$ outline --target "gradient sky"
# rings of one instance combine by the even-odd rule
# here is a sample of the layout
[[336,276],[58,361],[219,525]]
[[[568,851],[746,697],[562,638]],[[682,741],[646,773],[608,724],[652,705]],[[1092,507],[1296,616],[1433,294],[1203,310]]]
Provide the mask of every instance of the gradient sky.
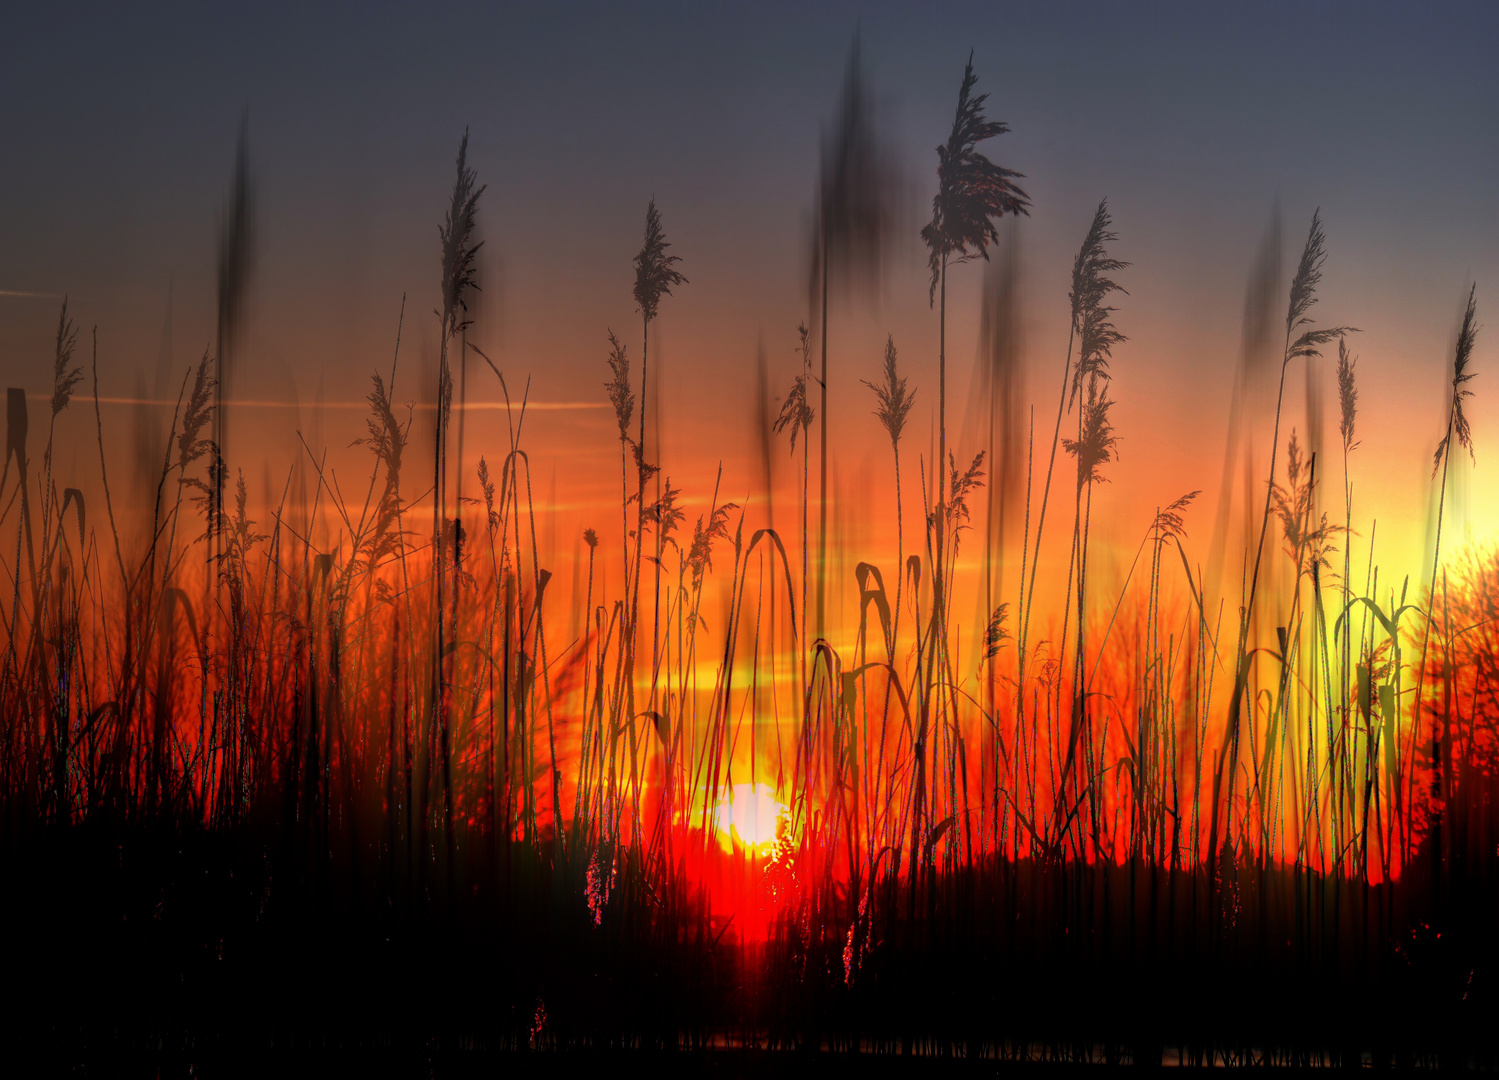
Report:
[[[832,116],[853,31],[861,28],[867,76],[907,181],[908,229],[880,301],[840,307],[833,316],[834,443],[844,478],[889,466],[858,378],[873,378],[886,332],[893,332],[920,396],[916,441],[925,447],[935,389],[937,319],[927,305],[919,226],[970,48],[991,115],[1013,130],[984,149],[1025,175],[1034,210],[1020,226],[1028,397],[1046,415],[1065,351],[1070,261],[1100,197],[1108,196],[1127,269],[1117,322],[1130,339],[1115,355],[1116,425],[1124,441],[1098,521],[1131,551],[1153,508],[1194,487],[1215,499],[1250,261],[1278,205],[1287,281],[1314,208],[1322,207],[1329,252],[1317,319],[1359,326],[1362,440],[1354,479],[1393,547],[1380,551],[1417,572],[1432,450],[1444,427],[1444,388],[1463,297],[1476,280],[1481,322],[1498,328],[1499,274],[1499,5],[1471,4],[975,4],[864,4],[174,6],[132,11],[81,5],[10,10],[0,53],[0,376],[42,394],[60,294],[86,329],[98,326],[101,394],[123,396],[170,391],[213,335],[215,240],[241,114],[247,113],[258,226],[240,394],[261,399],[358,402],[375,367],[388,370],[403,293],[408,297],[400,400],[420,398],[436,356],[437,234],[463,127],[482,183],[483,298],[472,334],[517,389],[530,374],[533,398],[548,402],[601,401],[607,327],[639,349],[630,285],[646,200],[654,195],[690,283],[664,303],[659,329],[665,465],[696,500],[705,498],[720,459],[731,498],[749,491],[753,360],[762,346],[780,390],[794,373],[795,324],[806,316],[806,251],[820,126]],[[601,410],[552,410],[527,421],[562,503],[606,498],[618,474],[612,417]],[[1498,329],[1480,335],[1472,407],[1478,467],[1458,469],[1458,519],[1485,538],[1499,531]],[[340,454],[362,426],[357,410],[264,410],[252,421],[273,458],[303,434]],[[949,310],[950,392],[960,392],[975,355],[979,269],[953,274]],[[58,467],[95,468],[91,409],[64,416]],[[476,447],[498,444],[500,413],[473,422]],[[470,398],[498,399],[492,375],[476,372]],[[1301,416],[1299,367],[1291,377],[1290,422]]]

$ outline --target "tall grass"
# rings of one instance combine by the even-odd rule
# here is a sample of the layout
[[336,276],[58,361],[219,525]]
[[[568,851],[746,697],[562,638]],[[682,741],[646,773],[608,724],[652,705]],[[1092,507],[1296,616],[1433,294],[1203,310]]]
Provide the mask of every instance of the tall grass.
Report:
[[[1073,266],[1070,333],[1051,448],[1031,446],[1020,576],[965,628],[952,601],[971,575],[957,554],[986,478],[984,452],[961,462],[945,436],[945,353],[939,352],[938,459],[922,470],[920,539],[907,538],[901,453],[914,401],[893,340],[865,362],[893,462],[894,551],[860,551],[846,589],[858,617],[817,634],[811,508],[812,334],[798,327],[798,372],[770,429],[799,451],[800,550],[732,501],[734,462],[704,492],[683,492],[646,454],[650,326],[680,276],[652,201],[636,269],[643,346],[638,392],[625,346],[610,333],[604,387],[620,441],[619,534],[602,519],[582,534],[587,570],[566,598],[544,547],[525,424],[529,403],[484,356],[507,403],[504,444],[472,470],[483,513],[448,515],[451,348],[462,349],[477,269],[478,184],[463,139],[440,242],[438,403],[431,490],[409,491],[412,416],[396,403],[404,301],[389,369],[371,373],[363,501],[347,500],[314,447],[307,521],[295,524],[287,500],[254,510],[237,461],[232,510],[218,508],[217,359],[207,354],[184,375],[142,553],[121,545],[94,364],[95,423],[108,531],[53,461],[53,439],[83,376],[66,304],[58,317],[43,467],[31,469],[26,394],[11,392],[0,511],[10,592],[0,673],[0,798],[7,855],[28,889],[5,900],[14,919],[45,928],[27,955],[52,993],[101,962],[91,927],[111,925],[176,1013],[123,1012],[160,1042],[313,1039],[323,1020],[371,1047],[408,984],[462,998],[422,1015],[411,1045],[670,1047],[707,1042],[1159,1062],[1168,1044],[1199,1063],[1494,1052],[1477,1019],[1493,1000],[1497,739],[1491,608],[1499,567],[1478,553],[1411,596],[1368,569],[1359,589],[1346,542],[1361,520],[1349,473],[1360,389],[1344,328],[1311,325],[1326,239],[1315,215],[1288,298],[1281,376],[1337,339],[1345,503],[1341,526],[1316,507],[1326,468],[1276,421],[1262,513],[1231,630],[1194,561],[1191,492],[1140,520],[1136,557],[1114,592],[1089,558],[1093,495],[1119,464],[1110,411],[1117,261],[1108,204],[1100,202]],[[933,300],[948,267],[995,241],[994,216],[1025,211],[1026,197],[973,147],[1004,128],[985,120],[969,65],[929,227]],[[1058,448],[1076,465],[1063,610],[1038,611],[1042,560],[1060,567],[1063,544],[1044,533]],[[1441,465],[1472,437],[1464,411],[1477,326],[1472,292],[1456,350]],[[275,1016],[268,994],[322,978],[340,1006],[327,1014]],[[774,831],[734,817],[746,776],[781,804]],[[110,1024],[101,998],[73,1016],[23,1010],[60,1037]],[[1272,589],[1285,623],[1263,630],[1258,615]],[[233,1004],[225,1018],[191,1000],[202,990]],[[330,551],[313,542],[323,521],[348,539]],[[647,637],[642,592],[647,559],[654,579]]]

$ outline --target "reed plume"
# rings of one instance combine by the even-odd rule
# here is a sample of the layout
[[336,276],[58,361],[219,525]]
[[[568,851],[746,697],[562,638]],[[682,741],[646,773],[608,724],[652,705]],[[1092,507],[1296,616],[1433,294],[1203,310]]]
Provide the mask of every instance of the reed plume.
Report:
[[[1466,386],[1478,373],[1467,370],[1478,329],[1476,322],[1476,282],[1471,287],[1454,353],[1447,427],[1434,455],[1433,477],[1440,471],[1439,494],[1432,562],[1432,572],[1427,594],[1428,615],[1423,628],[1420,664],[1417,672],[1416,715],[1419,721],[1420,704],[1423,698],[1427,652],[1433,624],[1437,593],[1436,586],[1441,564],[1441,544],[1447,479],[1452,439],[1455,435],[1459,445],[1468,450],[1471,461],[1474,457],[1470,426],[1463,409],[1463,401],[1474,394]],[[1439,765],[1437,772],[1437,785],[1440,789],[1442,771]]]
[[1184,512],[1200,493],[1200,489],[1188,493],[1157,512],[1152,528],[1153,537],[1158,541],[1164,541],[1169,538],[1183,539],[1187,536],[1184,524]]
[[403,504],[400,495],[400,477],[409,424],[403,426],[395,417],[386,385],[378,373],[372,375],[373,388],[367,396],[372,414],[365,419],[369,435],[353,444],[367,446],[384,472],[384,484],[376,509],[373,528],[366,543],[366,555],[371,570],[397,549],[400,540],[399,525]]
[[1063,439],[1064,449],[1077,459],[1077,485],[1080,490],[1091,483],[1107,481],[1101,470],[1102,466],[1117,458],[1116,446],[1119,441],[1108,415],[1109,410],[1114,403],[1105,388],[1088,400],[1082,410],[1079,439]]
[[[634,584],[629,612],[629,628],[630,654],[624,667],[632,673],[634,669],[634,644],[639,612],[639,586],[644,528],[647,511],[644,486],[649,476],[659,471],[659,467],[647,464],[644,454],[648,395],[649,327],[657,315],[662,297],[672,295],[673,286],[687,283],[687,279],[674,267],[681,261],[679,256],[666,254],[671,245],[665,238],[660,215],[653,197],[648,204],[642,247],[633,260],[636,272],[633,295],[642,318],[642,381],[640,397],[639,437],[635,449],[639,486],[635,497],[639,506],[634,564]],[[660,560],[664,533],[658,528],[655,583],[657,622],[655,633],[659,635]],[[633,716],[633,677],[628,684],[629,702],[627,706]],[[658,506],[662,498],[658,490]]]
[[[461,526],[456,517],[450,528],[446,513],[446,441],[453,387],[450,363],[450,343],[471,324],[467,317],[469,293],[477,290],[477,254],[483,243],[475,240],[477,202],[485,187],[476,185],[477,174],[467,163],[468,131],[466,127],[456,156],[455,179],[444,223],[439,226],[441,312],[437,407],[435,430],[432,545],[433,553],[435,647],[432,657],[429,708],[437,729],[441,769],[443,826],[450,886],[454,860],[454,848],[451,734],[448,716],[445,665],[449,663],[447,620],[451,618],[454,641],[457,633],[457,584],[462,571]],[[450,613],[444,610],[445,589],[450,535],[451,539],[453,584]]]
[[[806,432],[815,418],[815,413],[808,400],[807,383],[811,375],[811,348],[810,333],[804,322],[798,325],[798,353],[801,359],[800,369],[773,425],[773,431],[778,434],[789,427],[791,452],[794,453],[798,430]],[[802,598],[803,626],[805,630],[808,608],[808,554],[809,482],[810,464],[808,438],[803,437],[802,498]],[[805,654],[799,661],[805,669]]]
[[815,418],[815,411],[809,403],[806,387],[809,378],[808,361],[808,332],[804,324],[797,327],[802,340],[803,370],[796,376],[773,425],[773,430],[778,434],[789,428],[790,448],[794,452],[798,430],[807,431]]
[[[1005,214],[1028,214],[1029,198],[1013,181],[1025,175],[997,165],[977,149],[978,144],[1010,131],[1005,123],[986,119],[983,108],[989,94],[970,96],[977,81],[970,54],[963,77],[952,129],[945,144],[938,147],[938,191],[934,197],[932,219],[920,232],[929,252],[929,303],[934,302],[940,287],[941,307],[939,318],[939,462],[946,460],[945,417],[945,273],[949,261],[963,262],[980,256],[987,260],[987,246],[1000,240],[994,221]],[[938,501],[942,501],[940,467]]]
[[445,221],[439,228],[441,253],[442,329],[445,337],[452,337],[467,327],[468,295],[478,289],[476,256],[484,242],[475,240],[477,221],[477,201],[488,185],[476,186],[477,174],[466,162],[469,133],[467,127],[461,139],[456,164],[456,176]]
[[67,299],[64,298],[59,315],[54,346],[53,379],[53,390],[50,402],[52,416],[56,417],[69,403],[74,391],[83,378],[82,365],[72,366],[78,330],[68,315]]
[[1110,316],[1116,309],[1104,302],[1112,292],[1128,293],[1108,275],[1128,267],[1130,263],[1110,257],[1105,246],[1117,240],[1117,234],[1110,230],[1111,219],[1105,198],[1097,208],[1089,230],[1075,258],[1069,295],[1073,331],[1079,341],[1079,357],[1074,374],[1071,396],[1074,402],[1086,385],[1091,386],[1096,380],[1109,378],[1109,363],[1113,347],[1127,340],[1113,325]]
[[1286,553],[1297,567],[1298,575],[1311,575],[1315,568],[1331,568],[1327,556],[1336,549],[1331,544],[1332,538],[1344,528],[1330,523],[1324,511],[1314,523],[1315,503],[1315,487],[1314,462],[1306,459],[1294,428],[1287,445],[1286,462],[1286,485],[1276,484],[1271,487],[1274,511],[1281,523]]
[[[1279,448],[1279,427],[1282,416],[1287,367],[1294,358],[1316,359],[1324,345],[1357,331],[1356,327],[1342,326],[1314,330],[1309,313],[1317,301],[1316,290],[1322,279],[1326,239],[1318,208],[1314,214],[1289,292],[1285,329],[1285,339],[1272,438],[1270,465],[1258,539],[1245,599],[1241,607],[1234,688],[1231,693],[1228,724],[1229,750],[1220,760],[1219,769],[1228,771],[1227,806],[1232,804],[1237,783],[1242,713],[1252,660],[1249,645],[1265,544],[1276,487],[1276,470]],[[1210,817],[1210,847],[1217,850],[1218,816],[1216,797]]]
[[700,589],[706,574],[712,567],[712,548],[715,540],[728,539],[727,525],[731,514],[740,508],[737,503],[729,502],[712,508],[706,518],[700,516],[695,524],[693,537],[686,558],[687,564],[691,571],[694,589]]
[[671,245],[666,239],[661,222],[661,216],[652,197],[648,204],[644,237],[642,248],[635,258],[636,278],[633,294],[643,319],[647,324],[656,318],[661,297],[672,295],[672,286],[689,282],[674,266],[682,260],[679,256],[665,254]]
[[[215,411],[214,398],[216,379],[210,371],[211,356],[205,351],[194,372],[193,385],[177,439],[179,486],[197,492],[193,499],[203,508],[210,531],[214,528],[216,485],[211,468],[217,462],[218,448],[212,439],[203,437],[204,428],[211,428]],[[187,468],[205,456],[210,460],[210,474],[207,480],[187,474]]]
[[1345,456],[1358,446],[1355,436],[1358,391],[1355,378],[1357,359],[1347,348],[1346,338],[1339,337],[1339,356],[1336,372],[1339,391],[1340,417],[1339,429]]
[[1474,455],[1470,425],[1464,411],[1464,400],[1474,395],[1466,386],[1477,374],[1467,370],[1478,328],[1475,322],[1476,310],[1476,283],[1471,288],[1455,350],[1449,410],[1449,422],[1447,432],[1439,443],[1434,455],[1433,478],[1444,463],[1452,439],[1455,435],[1460,446],[1469,451],[1471,459]]
[[634,408],[635,400],[629,374],[629,362],[625,347],[611,330],[607,332],[610,345],[610,354],[607,360],[611,375],[611,380],[604,385],[613,409],[622,444],[628,438],[628,431]]
[[954,534],[960,529],[969,527],[970,513],[967,503],[968,496],[982,485],[983,471],[981,467],[987,450],[979,450],[967,468],[960,471],[954,456],[949,454],[949,475],[948,498],[944,507],[948,522]]
[[970,95],[977,81],[971,54],[965,68],[952,129],[946,143],[938,147],[938,191],[933,200],[933,220],[920,231],[929,251],[929,299],[934,301],[946,263],[987,257],[987,247],[999,239],[994,220],[1006,214],[1028,214],[1030,202],[1026,193],[1012,182],[1025,175],[997,165],[977,149],[978,144],[1011,130],[1004,122],[987,120],[983,108],[989,94]]
[[1002,602],[994,610],[986,626],[982,659],[986,661],[995,658],[1010,636],[1006,626],[1008,618],[1008,602]]
[[682,260],[679,256],[666,254],[671,244],[666,240],[659,212],[652,197],[648,204],[642,248],[633,260],[636,272],[633,293],[643,325],[642,379],[639,440],[643,447],[645,436],[649,325],[657,317],[661,297],[672,295],[672,287],[689,282],[674,266]]
[[874,412],[889,436],[893,450],[898,454],[899,442],[914,402],[915,392],[907,389],[908,378],[899,376],[897,365],[897,351],[892,335],[888,335],[884,354],[883,381],[878,385],[867,380],[860,381],[876,394],[878,405]]
[[50,569],[52,547],[47,535],[55,503],[52,470],[55,427],[58,414],[67,407],[76,388],[83,376],[81,365],[73,367],[73,356],[76,346],[77,330],[67,312],[66,296],[61,306],[54,344],[53,373],[53,390],[50,402],[49,428],[44,458],[45,470],[43,496],[43,545],[46,553],[45,566]]
[[867,380],[860,380],[874,392],[878,404],[874,412],[889,436],[894,457],[896,507],[897,511],[897,580],[895,620],[890,639],[894,641],[898,631],[905,574],[898,569],[904,566],[903,523],[900,458],[900,440],[915,398],[915,391],[907,389],[907,378],[898,374],[897,351],[892,335],[887,335],[883,367],[884,381],[878,385]]
[[1064,790],[1070,776],[1079,736],[1085,732],[1087,684],[1083,674],[1085,670],[1087,577],[1090,533],[1092,483],[1106,481],[1102,467],[1117,457],[1117,438],[1108,413],[1111,408],[1109,363],[1113,348],[1127,340],[1109,318],[1116,309],[1105,302],[1113,292],[1126,292],[1109,275],[1129,265],[1109,255],[1106,246],[1116,240],[1106,199],[1102,199],[1096,209],[1087,234],[1075,258],[1070,292],[1071,336],[1078,342],[1078,360],[1074,369],[1070,394],[1073,403],[1085,398],[1079,411],[1077,438],[1063,440],[1064,449],[1076,459],[1072,568],[1075,572],[1076,632],[1072,718],[1062,785]]
[[[631,500],[628,491],[628,460],[629,432],[635,401],[629,370],[629,362],[626,349],[610,329],[608,333],[610,353],[606,361],[612,377],[604,386],[614,411],[621,447],[621,504],[623,548],[622,552],[624,577],[627,596],[631,570],[629,547],[628,506]],[[639,493],[643,494],[643,478]]]
[[[1349,334],[1359,332],[1357,327],[1342,326],[1320,329],[1301,329],[1311,326],[1310,309],[1317,301],[1316,290],[1323,276],[1323,264],[1326,258],[1325,233],[1320,222],[1320,207],[1315,213],[1291,286],[1286,321],[1287,347],[1283,360],[1283,369],[1294,359],[1320,357],[1322,347]],[[1290,343],[1290,336],[1299,330],[1300,334]]]

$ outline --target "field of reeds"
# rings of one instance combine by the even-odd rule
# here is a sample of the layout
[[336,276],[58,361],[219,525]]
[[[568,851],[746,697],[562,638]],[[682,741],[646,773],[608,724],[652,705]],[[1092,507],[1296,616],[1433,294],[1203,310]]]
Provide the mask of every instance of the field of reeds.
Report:
[[[937,387],[911,386],[893,338],[858,392],[888,439],[886,506],[861,508],[897,523],[893,549],[828,552],[826,309],[831,268],[878,242],[877,183],[852,105],[828,151],[817,228],[822,306],[800,330],[800,374],[761,415],[765,452],[791,455],[801,491],[793,525],[774,530],[716,490],[683,494],[647,451],[654,319],[690,281],[653,200],[634,267],[638,325],[601,348],[598,382],[618,425],[618,506],[588,528],[572,595],[544,558],[522,380],[467,339],[483,190],[461,147],[441,231],[439,287],[399,316],[434,306],[441,326],[431,476],[409,468],[415,425],[399,338],[368,386],[367,483],[351,493],[307,446],[306,488],[253,519],[222,393],[246,262],[242,167],[221,245],[218,340],[184,376],[148,501],[113,502],[118,466],[98,401],[98,353],[61,308],[47,396],[10,390],[0,501],[5,635],[0,671],[0,787],[11,981],[25,996],[5,1013],[11,1045],[43,1049],[65,1064],[131,1058],[180,1072],[289,1054],[416,1064],[535,1052],[775,1050],[1133,1064],[1495,1064],[1499,961],[1499,552],[1443,548],[1439,504],[1430,579],[1393,581],[1351,561],[1345,537],[1371,524],[1351,493],[1360,433],[1356,333],[1316,307],[1329,242],[1316,215],[1275,316],[1279,385],[1274,434],[1257,462],[1242,550],[1223,539],[1218,587],[1195,491],[1138,522],[1139,547],[1122,587],[1105,589],[1091,565],[1093,497],[1118,464],[1110,360],[1123,343],[1124,263],[1106,202],[1083,233],[1072,271],[1069,348],[1055,359],[1054,399],[1023,415],[992,379],[985,449],[960,460],[947,426],[947,276],[1002,244],[997,221],[1030,210],[1020,177],[978,149],[1007,130],[988,118],[968,67],[927,228],[931,303],[944,331]],[[1287,371],[1306,362],[1336,370],[1340,435],[1332,453],[1307,452],[1281,416]],[[1478,329],[1474,288],[1450,364],[1449,406],[1432,474],[1444,501],[1450,460],[1474,452],[1465,408]],[[507,403],[503,454],[464,457],[463,397],[482,378]],[[53,468],[57,425],[91,412],[103,499]],[[936,457],[904,444],[917,393],[937,399]],[[313,542],[316,520],[336,523],[338,547]]]

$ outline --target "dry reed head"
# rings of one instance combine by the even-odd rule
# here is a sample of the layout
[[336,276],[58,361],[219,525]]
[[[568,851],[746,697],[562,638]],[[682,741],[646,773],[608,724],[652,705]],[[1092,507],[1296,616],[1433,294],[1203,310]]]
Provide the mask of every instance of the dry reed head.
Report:
[[1028,195],[1011,181],[1024,175],[998,166],[975,148],[979,143],[1009,131],[1004,122],[986,120],[982,109],[988,94],[969,97],[977,79],[972,66],[972,52],[966,65],[953,126],[947,143],[937,148],[939,190],[933,200],[933,218],[920,233],[929,250],[930,279],[929,302],[934,299],[944,260],[955,257],[959,261],[987,255],[987,246],[999,240],[994,220],[1005,214],[1028,214]]
[[663,492],[659,499],[645,507],[644,516],[646,521],[657,526],[659,539],[664,543],[685,519],[685,511],[677,504],[682,490],[671,487],[669,475],[663,483]]
[[984,473],[981,467],[986,451],[980,450],[965,471],[959,473],[954,455],[949,452],[949,468],[950,472],[949,499],[946,505],[948,525],[963,529],[969,519],[969,510],[967,504],[967,496],[981,486]]
[[636,271],[634,297],[645,322],[649,323],[656,317],[661,296],[670,295],[672,286],[687,283],[687,279],[673,267],[681,257],[665,254],[670,244],[665,238],[660,215],[652,198],[648,205],[643,246],[634,260]]
[[687,561],[692,573],[694,588],[699,587],[707,571],[711,570],[712,544],[717,539],[728,539],[727,524],[730,514],[739,508],[737,504],[730,502],[714,508],[706,520],[700,516],[695,525],[693,538],[688,552]]
[[802,370],[795,378],[792,386],[773,425],[773,431],[779,433],[789,426],[791,448],[794,453],[798,427],[806,431],[816,416],[809,403],[806,390],[810,367],[810,334],[804,322],[798,326],[799,342],[798,350],[802,358]]
[[638,491],[627,499],[627,505],[640,499],[645,486],[654,475],[660,471],[660,467],[645,460],[643,448],[640,444],[630,439],[631,452],[636,466],[638,482]]
[[1287,554],[1297,566],[1298,573],[1311,575],[1330,567],[1328,556],[1337,550],[1331,542],[1343,528],[1330,522],[1325,512],[1313,521],[1316,477],[1314,469],[1315,455],[1309,461],[1304,455],[1294,428],[1287,444],[1286,485],[1272,484],[1272,502],[1276,516],[1280,519]]
[[1355,381],[1355,371],[1357,358],[1350,353],[1346,345],[1346,338],[1339,336],[1339,357],[1337,367],[1340,409],[1340,430],[1345,454],[1356,448],[1358,444],[1354,439],[1357,404],[1357,389]]
[[54,417],[67,406],[76,387],[83,377],[81,366],[70,367],[76,343],[77,330],[67,313],[67,299],[63,298],[55,340],[54,363],[54,387],[51,399],[51,412]]
[[1108,415],[1113,403],[1109,398],[1106,388],[1099,390],[1095,389],[1083,407],[1081,439],[1063,439],[1064,448],[1077,459],[1077,483],[1080,489],[1085,484],[1107,480],[1100,470],[1103,465],[1117,458],[1117,438]]
[[494,508],[496,489],[489,472],[486,458],[481,456],[478,466],[477,473],[486,508],[486,519],[491,531],[497,530],[500,524],[498,515]]
[[1074,401],[1086,384],[1091,389],[1096,380],[1109,378],[1108,363],[1114,346],[1127,340],[1116,330],[1109,317],[1116,309],[1103,303],[1114,290],[1128,295],[1109,275],[1130,265],[1107,255],[1106,245],[1118,239],[1110,228],[1111,218],[1104,198],[1098,206],[1088,232],[1075,260],[1069,296],[1073,330],[1079,338],[1079,361],[1075,372],[1071,394]]
[[635,401],[629,375],[629,363],[625,347],[610,330],[608,334],[611,350],[607,361],[612,377],[605,387],[614,410],[621,440],[627,439]]
[[440,227],[443,309],[441,313],[444,334],[451,337],[469,325],[462,315],[467,311],[467,293],[478,288],[476,281],[476,253],[483,244],[474,242],[477,200],[486,188],[475,186],[477,175],[466,163],[468,132],[466,128],[461,140],[456,162],[456,178],[445,223]]
[[373,388],[367,396],[372,414],[365,419],[369,437],[355,441],[354,445],[367,445],[377,460],[377,466],[385,469],[385,485],[376,511],[375,524],[368,543],[367,553],[372,565],[395,549],[397,537],[390,531],[398,522],[402,507],[399,491],[399,483],[407,432],[394,417],[388,391],[380,375],[372,374]]
[[[1310,324],[1309,310],[1317,302],[1316,289],[1322,277],[1322,267],[1326,257],[1325,246],[1325,233],[1320,223],[1320,207],[1314,214],[1304,249],[1291,285],[1286,321],[1286,332],[1288,338],[1299,329]],[[1310,358],[1320,356],[1320,347],[1349,333],[1358,332],[1356,327],[1341,326],[1320,330],[1305,329],[1288,348],[1283,361],[1283,366],[1296,358]]]
[[[231,576],[237,576],[241,568],[233,565],[236,559],[241,565],[256,545],[269,538],[267,534],[255,531],[256,520],[247,516],[247,490],[243,470],[239,470],[237,478],[234,516],[228,527],[228,544],[223,556],[226,564],[223,572]],[[232,552],[235,560],[229,558]]]
[[[198,492],[192,499],[202,508],[209,531],[214,528],[215,506],[222,513],[221,504],[215,497],[222,489],[222,464],[216,444],[212,439],[202,437],[203,429],[212,427],[216,381],[210,369],[211,358],[206,349],[195,370],[193,386],[178,437],[178,453],[179,485]],[[207,480],[187,475],[187,468],[204,455],[209,459]]]
[[1476,283],[1471,288],[1455,351],[1449,429],[1437,448],[1434,457],[1433,477],[1441,465],[1453,435],[1457,436],[1459,444],[1470,452],[1470,459],[1474,458],[1470,426],[1463,407],[1464,399],[1472,396],[1472,391],[1464,387],[1478,374],[1467,370],[1478,328],[1476,321]]
[[888,335],[884,356],[883,383],[878,385],[865,380],[860,380],[875,393],[879,404],[874,413],[885,428],[891,440],[892,447],[898,450],[898,444],[914,400],[915,392],[907,390],[907,378],[897,376],[897,351],[893,341],[893,335]]
[[1182,538],[1186,536],[1184,525],[1184,512],[1193,500],[1200,494],[1200,490],[1194,490],[1181,497],[1164,509],[1157,512],[1152,527],[1155,541],[1162,542],[1169,538]]
[[405,442],[405,433],[393,414],[388,392],[380,375],[376,373],[372,375],[373,388],[367,396],[371,409],[371,415],[365,419],[369,436],[355,441],[354,445],[367,445],[386,470],[388,484],[394,486],[399,479]]
[[1307,313],[1317,301],[1316,288],[1322,278],[1322,266],[1326,258],[1325,245],[1325,234],[1320,219],[1320,208],[1316,208],[1305,245],[1292,283],[1286,322],[1288,334],[1300,326],[1311,323]]
[[203,430],[211,424],[214,410],[213,395],[216,381],[210,370],[211,358],[206,349],[195,370],[193,386],[178,437],[178,469],[184,471],[191,464],[204,455],[213,452],[215,448],[212,440],[200,437]]
[[985,629],[983,659],[989,660],[996,656],[1002,647],[1004,642],[1010,638],[1006,625],[1008,614],[1008,602],[999,604],[994,610]]

